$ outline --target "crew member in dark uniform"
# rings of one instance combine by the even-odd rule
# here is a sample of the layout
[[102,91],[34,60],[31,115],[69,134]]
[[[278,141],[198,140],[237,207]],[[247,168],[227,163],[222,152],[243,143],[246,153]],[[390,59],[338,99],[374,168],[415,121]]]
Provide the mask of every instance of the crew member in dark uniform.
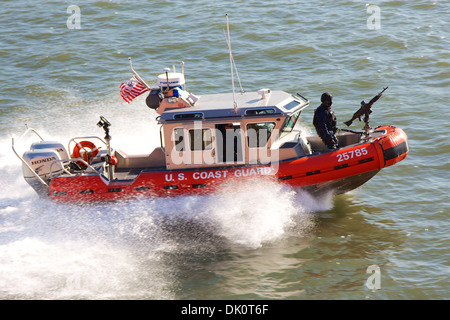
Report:
[[331,109],[332,101],[332,95],[327,92],[322,94],[321,99],[322,104],[318,107],[315,111],[313,122],[317,133],[324,143],[329,149],[336,149],[338,146],[338,142],[335,134],[337,130],[336,123],[337,125],[337,120],[333,110]]

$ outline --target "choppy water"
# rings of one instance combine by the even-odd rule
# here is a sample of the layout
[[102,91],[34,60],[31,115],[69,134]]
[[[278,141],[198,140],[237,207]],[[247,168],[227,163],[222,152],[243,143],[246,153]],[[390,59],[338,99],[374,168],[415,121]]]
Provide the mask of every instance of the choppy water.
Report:
[[[379,29],[373,29],[367,3],[360,1],[81,1],[4,1],[0,4],[0,147],[0,297],[4,299],[449,299],[450,250],[449,229],[449,118],[448,114],[450,67],[449,19],[450,5],[448,1],[374,1],[380,10]],[[163,69],[184,60],[188,90],[198,94],[230,91],[228,51],[223,33],[225,13],[229,13],[233,53],[244,89],[250,91],[265,87],[301,93],[313,101],[311,109],[304,113],[303,126],[311,129],[312,112],[323,92],[332,92],[339,122],[349,119],[362,99],[369,99],[385,86],[390,88],[375,106],[371,119],[373,125],[390,124],[402,127],[409,136],[410,154],[403,162],[382,171],[366,185],[352,193],[332,198],[312,199],[308,194],[277,185],[243,186],[236,193],[84,206],[60,205],[39,198],[22,178],[20,162],[11,151],[11,138],[20,136],[28,123],[48,139],[65,141],[73,136],[103,134],[96,124],[100,114],[112,122],[113,146],[132,152],[148,152],[160,142],[154,114],[139,98],[130,105],[124,105],[117,87],[131,76],[127,58],[131,56],[136,70],[151,84]],[[68,29],[67,22],[72,13],[66,10],[71,5],[79,5],[81,17],[80,29]],[[374,265],[380,269],[380,289],[367,288],[368,268]]]

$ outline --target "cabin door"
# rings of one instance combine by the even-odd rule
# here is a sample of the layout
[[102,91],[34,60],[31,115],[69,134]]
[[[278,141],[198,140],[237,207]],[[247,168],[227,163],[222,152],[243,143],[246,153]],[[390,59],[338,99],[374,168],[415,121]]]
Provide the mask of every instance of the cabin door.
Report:
[[224,124],[218,124],[215,126],[216,142],[216,151],[217,163],[238,163],[243,161],[243,153],[241,131],[241,127],[239,123],[228,123]]

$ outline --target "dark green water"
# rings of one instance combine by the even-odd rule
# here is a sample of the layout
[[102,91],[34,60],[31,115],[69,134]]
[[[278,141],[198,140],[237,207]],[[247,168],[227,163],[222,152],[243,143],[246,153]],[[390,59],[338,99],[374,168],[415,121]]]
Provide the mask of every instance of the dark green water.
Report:
[[[449,299],[450,249],[449,228],[449,139],[450,55],[448,1],[378,1],[374,3],[380,10],[379,29],[373,29],[366,3],[359,1],[75,1],[22,1],[2,1],[0,8],[0,133],[0,297],[4,299]],[[126,106],[119,94],[119,84],[131,77],[127,57],[132,57],[134,67],[147,82],[153,84],[164,68],[184,62],[188,90],[197,94],[231,91],[228,51],[224,36],[225,12],[229,15],[233,53],[244,89],[250,91],[266,88],[298,92],[311,99],[312,107],[303,113],[302,128],[311,130],[312,114],[323,92],[328,91],[334,95],[334,109],[340,122],[348,120],[363,99],[368,100],[387,85],[388,90],[375,106],[370,120],[373,125],[391,124],[403,128],[409,137],[410,154],[403,162],[382,171],[364,186],[352,193],[331,198],[313,199],[307,194],[276,185],[242,186],[237,193],[85,206],[58,205],[39,198],[23,179],[20,162],[11,151],[11,138],[20,136],[28,123],[48,139],[66,141],[73,136],[102,134],[96,125],[100,114],[112,122],[113,146],[127,151],[148,152],[159,143],[156,113],[146,107],[141,97]],[[66,10],[71,5],[79,6],[81,16],[80,29],[68,29],[67,22],[72,13]],[[370,289],[367,285],[371,265],[380,268],[379,289]]]

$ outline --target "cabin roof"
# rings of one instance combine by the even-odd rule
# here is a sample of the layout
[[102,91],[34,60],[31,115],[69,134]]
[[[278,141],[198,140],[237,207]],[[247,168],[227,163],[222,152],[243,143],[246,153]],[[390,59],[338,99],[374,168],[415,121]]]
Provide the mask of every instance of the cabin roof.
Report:
[[233,93],[206,94],[198,96],[198,100],[193,107],[166,109],[161,115],[158,122],[175,121],[198,120],[208,118],[229,118],[256,115],[289,114],[304,108],[309,104],[309,100],[298,94],[290,94],[283,91],[270,91],[270,93],[266,93],[263,99],[261,94],[257,92],[236,93],[235,97],[237,108],[235,114],[233,100]]

